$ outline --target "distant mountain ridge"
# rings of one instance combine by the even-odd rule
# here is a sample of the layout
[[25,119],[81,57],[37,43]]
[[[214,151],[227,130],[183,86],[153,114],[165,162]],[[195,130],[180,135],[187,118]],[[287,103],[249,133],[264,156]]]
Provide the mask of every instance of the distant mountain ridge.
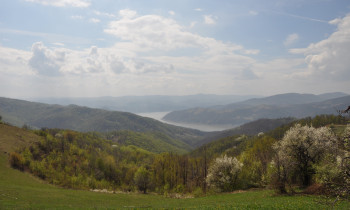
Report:
[[337,114],[335,110],[347,107],[350,103],[350,96],[344,93],[330,93],[318,95],[308,94],[287,93],[266,97],[265,98],[251,99],[241,102],[221,106],[217,106],[206,108],[195,108],[171,112],[164,116],[163,120],[181,123],[194,123],[212,125],[228,124],[239,125],[259,119],[266,118],[273,119],[277,118],[292,117],[299,118],[321,114]]
[[256,98],[250,99],[240,102],[234,103],[236,104],[240,104],[259,105],[263,104],[268,105],[285,105],[304,104],[316,102],[319,102],[327,100],[341,97],[348,96],[349,95],[344,93],[338,92],[334,92],[336,93],[327,93],[318,95],[310,94],[289,93],[273,95],[271,96],[260,98]]
[[28,99],[29,101],[45,103],[49,104],[68,105],[74,104],[77,105],[116,111],[122,111],[135,113],[154,112],[165,112],[186,109],[194,107],[208,107],[218,105],[223,105],[241,101],[256,97],[256,95],[225,95],[203,94],[196,94],[198,95],[175,96],[160,95],[142,96],[132,96],[110,97],[75,98],[34,98]]
[[187,149],[189,149],[206,134],[205,133],[197,130],[184,128],[163,123],[150,118],[141,117],[134,114],[125,112],[109,111],[100,109],[96,109],[74,105],[65,106],[57,105],[50,105],[42,103],[38,103],[21,100],[5,98],[0,97],[0,114],[5,122],[9,122],[14,125],[21,126],[25,124],[32,127],[40,128],[44,127],[49,128],[69,129],[83,132],[92,131],[106,132],[128,130],[139,132],[159,132],[174,140],[181,141],[181,144],[174,145],[176,144],[169,142],[174,146],[182,145],[181,146],[182,151],[187,144]]

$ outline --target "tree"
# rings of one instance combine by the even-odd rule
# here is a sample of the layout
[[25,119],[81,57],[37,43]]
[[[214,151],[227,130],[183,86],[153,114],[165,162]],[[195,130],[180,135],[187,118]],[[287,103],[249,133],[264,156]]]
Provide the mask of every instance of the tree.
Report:
[[235,158],[224,155],[223,157],[217,158],[216,159],[213,164],[209,167],[208,174],[206,178],[208,185],[217,188],[222,191],[232,191],[235,187],[237,183],[237,181],[238,175],[242,168],[243,164],[241,163]]
[[269,163],[270,163],[274,155],[274,152],[272,146],[276,141],[274,138],[264,135],[264,136],[256,138],[253,143],[246,148],[244,152],[241,153],[239,159],[244,165],[241,174],[243,178],[243,184],[250,186],[262,186],[266,185],[269,180],[267,180],[267,175]]
[[341,135],[339,139],[340,151],[337,153],[330,153],[323,159],[321,163],[316,166],[316,174],[317,180],[327,189],[328,193],[338,198],[343,197],[347,197],[349,200],[350,190],[350,141],[350,126],[348,125],[345,129],[343,135]]
[[315,170],[314,166],[321,161],[326,154],[334,152],[337,150],[337,140],[330,128],[325,127],[315,128],[307,126],[302,126],[299,123],[286,132],[282,140],[274,144],[274,148],[276,152],[276,156],[274,161],[278,172],[278,179],[281,185],[281,192],[288,178],[294,177],[301,181],[302,186],[306,187],[310,185],[312,180],[312,176],[315,174]]
[[134,181],[139,190],[143,192],[145,195],[148,188],[150,181],[150,173],[146,168],[142,166],[136,172],[134,176]]

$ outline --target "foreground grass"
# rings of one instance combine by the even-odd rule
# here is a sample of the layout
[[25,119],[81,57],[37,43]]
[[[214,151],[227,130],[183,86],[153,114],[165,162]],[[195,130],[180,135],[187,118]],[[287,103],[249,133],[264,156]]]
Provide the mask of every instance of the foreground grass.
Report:
[[[321,199],[314,196],[275,196],[273,191],[263,190],[232,194],[232,193],[213,195],[205,197],[189,199],[172,199],[157,195],[129,194],[109,194],[59,188],[45,183],[38,179],[28,174],[13,169],[8,166],[6,155],[0,153],[0,209],[122,209],[126,208],[131,209],[147,208],[164,209],[173,209],[177,208],[190,209],[281,209],[326,209],[330,208],[315,201]],[[342,202],[336,207],[339,209],[350,209],[350,202]]]

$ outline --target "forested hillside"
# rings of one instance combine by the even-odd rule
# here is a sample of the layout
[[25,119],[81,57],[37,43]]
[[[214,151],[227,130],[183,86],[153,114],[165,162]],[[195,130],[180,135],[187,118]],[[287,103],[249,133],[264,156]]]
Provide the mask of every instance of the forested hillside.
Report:
[[[325,100],[324,95],[320,96],[311,95],[293,94],[291,98],[289,94],[284,94],[282,95],[273,96],[265,98],[248,100],[243,102],[236,103],[223,106],[219,106],[208,108],[196,108],[179,111],[175,111],[165,115],[163,119],[167,121],[190,123],[209,124],[207,125],[224,124],[239,125],[259,119],[266,118],[272,119],[289,117],[300,118],[311,116],[311,117],[322,114],[337,114],[337,110],[347,107],[350,100],[350,96],[347,96]],[[338,96],[337,94],[325,95],[331,97]]]
[[122,145],[133,145],[151,152],[158,153],[167,152],[171,152],[179,154],[182,154],[190,151],[190,146],[187,144],[180,141],[175,140],[171,138],[166,135],[159,132],[148,132],[144,133],[124,130],[126,131],[117,131],[109,132],[104,135],[107,139]]
[[208,143],[215,140],[227,137],[241,135],[247,135],[252,136],[257,135],[260,133],[264,133],[272,130],[276,128],[289,123],[296,120],[295,118],[281,118],[279,119],[260,119],[250,122],[244,124],[235,128],[227,130],[216,132],[212,132],[205,136],[203,140],[199,142],[200,143],[195,146],[199,146],[203,144]]
[[[186,155],[181,155],[168,153],[156,154],[139,148],[134,146],[124,146],[118,143],[103,139],[98,134],[92,133],[82,133],[74,131],[53,129],[42,129],[37,130],[32,133],[40,141],[34,141],[24,147],[20,147],[14,152],[12,148],[8,150],[11,165],[16,168],[23,171],[28,171],[41,178],[53,184],[69,188],[80,189],[101,189],[130,191],[134,191],[138,189],[142,191],[155,191],[161,193],[173,191],[180,192],[192,191],[198,187],[203,188],[205,177],[204,167],[205,162],[200,158],[190,158]],[[0,124],[0,128],[9,126]],[[3,138],[4,133],[0,133],[0,138]],[[22,131],[28,133],[32,131]],[[14,132],[10,135],[16,135]],[[17,138],[16,142],[21,140]]]
[[[339,167],[339,172],[333,171],[338,178],[330,177],[324,172],[331,167],[337,169],[333,161],[339,157],[346,160],[349,149],[346,143],[350,129],[346,128],[347,120],[340,116],[328,116],[324,115],[313,118],[307,118],[284,125],[264,134],[250,136],[246,135],[229,136],[209,143],[187,154],[162,153],[158,154],[133,146],[127,146],[127,142],[144,136],[137,133],[118,132],[109,134],[112,141],[104,139],[100,133],[82,133],[68,130],[52,129],[45,129],[30,131],[23,130],[21,137],[34,136],[35,141],[25,144],[14,152],[12,147],[3,147],[8,149],[10,164],[19,170],[28,171],[41,178],[53,184],[69,188],[82,189],[107,189],[111,191],[120,190],[127,192],[140,190],[145,193],[151,191],[161,194],[176,193],[193,193],[200,195],[208,191],[231,191],[235,189],[244,189],[269,186],[274,187],[281,192],[290,191],[288,186],[297,185],[308,187],[315,183],[321,184],[332,193],[341,196],[348,195],[347,193],[339,195],[331,186],[349,186],[343,182],[349,179],[343,173],[346,168]],[[317,156],[316,165],[307,165],[308,169],[296,173],[300,170],[298,163],[285,172],[288,177],[283,178],[278,171],[287,169],[278,165],[280,151],[289,152],[280,146],[290,138],[304,139],[294,134],[295,130],[306,133],[312,141],[322,141],[314,145],[322,144],[326,146],[316,147],[311,144],[310,148],[324,150],[321,156]],[[289,156],[285,156],[283,164],[289,164]],[[24,140],[20,138],[13,138],[15,142]],[[0,139],[4,137],[6,132],[1,132]],[[231,179],[222,179],[222,176],[229,176]],[[309,177],[307,182],[302,175]],[[321,177],[332,179],[327,181]],[[1,127],[9,126],[2,123]],[[10,126],[9,131],[15,129]],[[12,136],[18,134],[10,132]],[[337,153],[332,150],[338,148]],[[328,141],[322,143],[323,139]],[[322,155],[327,154],[331,156]]]
[[99,109],[95,109],[73,105],[66,106],[42,104],[20,100],[4,98],[0,98],[0,113],[3,117],[3,120],[10,123],[21,127],[24,125],[34,128],[53,128],[68,129],[85,132],[89,131],[108,132],[125,130],[129,130],[139,132],[152,132],[161,133],[174,140],[180,141],[181,148],[182,150],[186,144],[188,150],[202,138],[206,133],[197,130],[189,129],[171,125],[159,122],[150,118],[141,117],[131,113],[124,112],[110,111]]
[[[232,156],[236,156],[242,152],[245,148],[251,146],[253,142],[257,140],[267,136],[272,138],[278,140],[282,139],[284,135],[289,129],[297,124],[304,125],[314,126],[316,128],[329,125],[346,125],[347,121],[343,117],[339,116],[331,115],[320,115],[312,118],[310,117],[296,120],[298,119],[292,120],[291,118],[275,120],[260,120],[250,123],[248,123],[236,129],[229,130],[218,134],[216,139],[202,145],[196,149],[191,152],[191,155],[198,156],[202,156],[206,153],[210,157],[216,157],[221,155],[224,153],[228,154]],[[280,124],[279,126],[275,126],[273,129],[269,129],[265,131],[265,132],[261,130],[258,132],[249,133],[253,128],[257,128],[257,125],[264,122],[266,124],[269,122]],[[227,134],[232,133],[232,136]],[[243,132],[247,130],[247,133]],[[209,138],[214,138],[214,136]]]

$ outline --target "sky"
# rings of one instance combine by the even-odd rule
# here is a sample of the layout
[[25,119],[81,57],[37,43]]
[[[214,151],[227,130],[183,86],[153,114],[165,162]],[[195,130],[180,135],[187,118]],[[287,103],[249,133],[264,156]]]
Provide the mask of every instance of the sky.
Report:
[[329,92],[350,92],[350,1],[346,0],[194,0],[26,0],[0,0],[0,96],[14,98],[49,97],[85,97],[139,95],[182,95],[201,94],[238,95],[271,95],[290,92],[319,94]]

